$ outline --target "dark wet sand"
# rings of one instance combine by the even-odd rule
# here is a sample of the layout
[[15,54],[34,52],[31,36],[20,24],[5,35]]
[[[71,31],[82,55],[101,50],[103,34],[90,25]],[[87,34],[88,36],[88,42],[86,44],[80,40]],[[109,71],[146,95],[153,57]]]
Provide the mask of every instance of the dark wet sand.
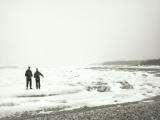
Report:
[[55,110],[56,109],[49,109],[54,111],[53,113],[49,114],[43,114],[35,115],[23,114],[23,116],[15,117],[17,116],[12,117],[4,118],[0,120],[160,120],[160,96],[157,96],[155,97],[141,101],[128,103],[113,105],[109,105],[94,107],[85,107],[77,109],[67,111],[63,111],[57,112]]

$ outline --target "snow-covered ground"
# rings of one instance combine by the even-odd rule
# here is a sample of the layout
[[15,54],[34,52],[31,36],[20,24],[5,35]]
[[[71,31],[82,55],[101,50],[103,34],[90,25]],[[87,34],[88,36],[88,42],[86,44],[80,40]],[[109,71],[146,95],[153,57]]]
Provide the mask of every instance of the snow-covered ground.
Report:
[[[36,110],[52,107],[64,107],[67,109],[77,108],[85,106],[95,106],[128,102],[140,100],[153,96],[160,95],[160,79],[159,75],[160,71],[160,66],[87,66],[85,67],[66,67],[44,68],[39,68],[41,73],[43,73],[45,77],[41,79],[41,89],[36,91],[35,86],[35,81],[36,80],[32,79],[32,83],[33,89],[31,90],[26,90],[26,81],[24,75],[26,68],[16,67],[18,68],[0,68],[0,118],[13,113],[25,111]],[[101,86],[106,86],[110,87],[110,91],[100,92],[96,89]],[[134,87],[130,89],[122,89],[122,83],[126,81],[129,84]],[[36,68],[31,68],[32,72],[34,72]]]

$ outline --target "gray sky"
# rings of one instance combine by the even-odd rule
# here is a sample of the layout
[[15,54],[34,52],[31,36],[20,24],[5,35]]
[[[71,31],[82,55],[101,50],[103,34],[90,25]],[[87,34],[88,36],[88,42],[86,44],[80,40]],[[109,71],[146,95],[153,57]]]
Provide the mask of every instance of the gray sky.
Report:
[[66,65],[81,65],[91,63],[115,60],[149,59],[152,58],[160,58],[160,0],[0,0],[0,65],[34,65],[43,66]]

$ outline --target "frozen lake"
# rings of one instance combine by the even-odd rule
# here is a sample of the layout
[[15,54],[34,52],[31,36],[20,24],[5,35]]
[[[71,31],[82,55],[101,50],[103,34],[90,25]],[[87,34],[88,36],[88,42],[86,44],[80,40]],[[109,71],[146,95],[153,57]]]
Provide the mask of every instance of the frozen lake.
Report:
[[[17,67],[13,68],[5,67],[0,69],[0,116],[2,117],[6,115],[12,114],[16,112],[35,110],[46,108],[63,107],[67,109],[71,109],[86,106],[95,106],[121,103],[135,101],[150,97],[155,96],[160,94],[160,66],[86,66],[84,67],[66,67],[44,68],[39,68],[40,72],[44,74],[45,78],[41,78],[41,89],[36,91],[35,86],[35,81],[36,80],[32,79],[32,90],[26,90],[26,82],[24,74],[27,68]],[[130,88],[124,88],[123,83],[126,83],[132,87]],[[110,88],[103,92],[103,87]],[[35,68],[31,68],[32,72],[35,73]]]

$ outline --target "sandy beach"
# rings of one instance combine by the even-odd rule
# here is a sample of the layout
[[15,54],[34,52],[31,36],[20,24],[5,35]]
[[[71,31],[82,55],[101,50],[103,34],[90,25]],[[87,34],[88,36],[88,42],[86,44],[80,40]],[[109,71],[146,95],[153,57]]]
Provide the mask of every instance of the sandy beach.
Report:
[[58,109],[52,109],[48,110],[53,112],[48,114],[46,110],[46,114],[44,113],[36,115],[30,113],[32,113],[33,112],[28,113],[24,113],[19,116],[13,115],[15,116],[2,118],[0,120],[159,120],[160,118],[160,96],[156,96],[148,99],[145,99],[141,101],[127,103],[121,104],[111,105],[107,105],[95,107],[85,107],[77,109],[70,110],[64,111],[58,111]]

